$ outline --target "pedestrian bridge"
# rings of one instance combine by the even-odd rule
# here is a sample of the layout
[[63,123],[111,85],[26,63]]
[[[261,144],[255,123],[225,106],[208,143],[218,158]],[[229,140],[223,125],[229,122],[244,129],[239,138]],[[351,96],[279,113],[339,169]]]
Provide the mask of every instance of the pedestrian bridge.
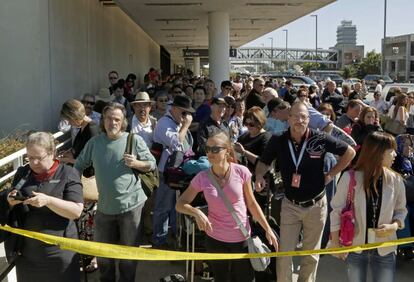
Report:
[[229,58],[232,64],[253,64],[263,62],[291,62],[303,63],[306,62],[316,62],[326,64],[338,64],[338,51],[334,49],[318,49],[316,54],[316,49],[288,48],[289,49],[283,48],[251,47],[246,48],[237,48],[235,56]]

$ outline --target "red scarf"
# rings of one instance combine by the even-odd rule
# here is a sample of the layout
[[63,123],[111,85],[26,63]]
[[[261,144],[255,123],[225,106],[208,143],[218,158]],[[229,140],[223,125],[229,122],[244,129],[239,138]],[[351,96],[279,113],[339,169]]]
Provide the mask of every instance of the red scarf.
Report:
[[36,181],[40,182],[44,182],[50,179],[54,175],[57,170],[57,169],[59,166],[59,161],[57,160],[55,160],[53,164],[49,170],[43,173],[39,174],[37,174],[33,172],[33,175]]

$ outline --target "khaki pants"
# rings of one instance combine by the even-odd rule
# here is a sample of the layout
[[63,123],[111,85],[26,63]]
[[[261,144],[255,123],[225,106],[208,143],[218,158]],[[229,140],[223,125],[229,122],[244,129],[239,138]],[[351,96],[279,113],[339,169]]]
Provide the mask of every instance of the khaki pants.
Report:
[[[304,208],[294,204],[287,199],[283,199],[281,208],[280,245],[280,251],[292,251],[296,248],[301,230],[303,229],[303,250],[319,249],[321,245],[321,239],[327,215],[327,200],[325,196],[313,206]],[[300,267],[298,282],[310,282],[316,280],[316,273],[319,259],[319,255],[302,256]],[[278,282],[292,281],[292,257],[281,257],[277,259],[276,265]]]

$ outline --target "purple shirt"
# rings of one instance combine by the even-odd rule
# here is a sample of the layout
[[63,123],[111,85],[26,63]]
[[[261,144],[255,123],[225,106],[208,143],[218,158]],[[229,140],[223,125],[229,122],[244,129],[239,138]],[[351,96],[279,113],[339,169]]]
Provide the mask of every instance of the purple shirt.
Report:
[[[208,169],[207,171],[203,171],[196,175],[191,182],[191,186],[195,191],[203,193],[208,204],[208,218],[212,226],[212,231],[206,231],[207,235],[219,241],[232,243],[245,241],[245,238],[225,205],[222,199],[218,194],[216,189],[211,183],[208,177]],[[251,180],[251,173],[246,167],[237,164],[231,163],[230,170],[230,174],[228,180],[224,186],[223,191],[227,198],[232,203],[237,215],[244,225],[250,234],[250,227],[247,215],[247,207],[245,201],[243,190],[244,184]]]

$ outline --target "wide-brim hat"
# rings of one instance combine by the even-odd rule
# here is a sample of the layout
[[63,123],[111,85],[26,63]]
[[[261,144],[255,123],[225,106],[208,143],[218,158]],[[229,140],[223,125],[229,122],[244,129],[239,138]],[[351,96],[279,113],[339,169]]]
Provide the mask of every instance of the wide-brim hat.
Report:
[[180,95],[176,95],[178,96],[175,96],[174,100],[171,104],[171,106],[175,106],[180,108],[188,112],[193,113],[195,112],[195,109],[191,107],[191,100],[186,96]]
[[131,104],[138,103],[155,103],[155,102],[151,100],[149,94],[146,92],[138,92],[135,97],[135,100],[131,102]]

